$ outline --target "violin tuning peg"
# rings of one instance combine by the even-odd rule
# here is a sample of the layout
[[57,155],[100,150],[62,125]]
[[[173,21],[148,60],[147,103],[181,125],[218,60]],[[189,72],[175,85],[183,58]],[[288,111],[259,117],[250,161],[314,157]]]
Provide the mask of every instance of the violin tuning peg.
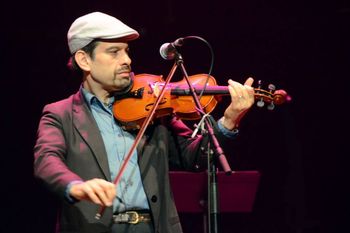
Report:
[[262,81],[260,80],[258,80],[258,88],[260,89],[262,86]]
[[276,89],[275,85],[271,84],[270,85],[269,83],[268,88],[270,92],[274,92]]
[[275,107],[274,103],[272,101],[267,107],[268,110],[273,110]]
[[257,106],[261,108],[262,107],[264,107],[265,103],[263,100],[264,99],[259,99],[261,100],[257,101]]

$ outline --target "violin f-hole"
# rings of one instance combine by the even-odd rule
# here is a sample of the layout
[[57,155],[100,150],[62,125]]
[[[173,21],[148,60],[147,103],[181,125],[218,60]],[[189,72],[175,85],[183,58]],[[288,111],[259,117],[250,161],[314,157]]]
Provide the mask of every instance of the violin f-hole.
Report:
[[[145,108],[146,111],[150,111],[151,110],[153,105],[154,105],[154,103],[150,103],[146,105]],[[163,98],[161,102],[158,104],[161,105],[168,103],[167,102],[167,98]]]

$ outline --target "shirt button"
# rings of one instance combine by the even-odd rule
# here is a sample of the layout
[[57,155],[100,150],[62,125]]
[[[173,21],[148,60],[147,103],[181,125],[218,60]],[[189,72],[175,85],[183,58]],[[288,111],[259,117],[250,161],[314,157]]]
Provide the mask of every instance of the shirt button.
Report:
[[155,195],[154,194],[151,198],[152,203],[153,202],[157,202],[157,196]]
[[118,137],[121,137],[121,134],[118,133]]

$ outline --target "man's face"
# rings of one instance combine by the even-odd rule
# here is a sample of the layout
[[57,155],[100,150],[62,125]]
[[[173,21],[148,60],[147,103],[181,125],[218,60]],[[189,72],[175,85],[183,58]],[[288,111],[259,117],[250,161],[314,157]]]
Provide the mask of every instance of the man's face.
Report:
[[113,92],[122,90],[130,84],[131,80],[130,74],[131,70],[131,60],[129,56],[129,48],[128,43],[124,42],[114,42],[100,41],[94,51],[94,58],[91,58],[89,63],[90,69],[90,78],[93,79],[95,84],[100,86],[103,89],[109,92]]

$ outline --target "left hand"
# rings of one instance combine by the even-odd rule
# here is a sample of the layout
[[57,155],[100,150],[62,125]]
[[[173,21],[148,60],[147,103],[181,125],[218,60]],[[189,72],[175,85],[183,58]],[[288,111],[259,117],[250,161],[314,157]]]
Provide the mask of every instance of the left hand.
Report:
[[255,99],[254,96],[254,90],[252,87],[254,80],[253,78],[249,77],[243,85],[230,79],[228,82],[229,83],[228,87],[231,97],[231,104],[227,108],[224,113],[222,121],[223,126],[228,129],[231,130],[238,127],[240,121],[253,104]]

